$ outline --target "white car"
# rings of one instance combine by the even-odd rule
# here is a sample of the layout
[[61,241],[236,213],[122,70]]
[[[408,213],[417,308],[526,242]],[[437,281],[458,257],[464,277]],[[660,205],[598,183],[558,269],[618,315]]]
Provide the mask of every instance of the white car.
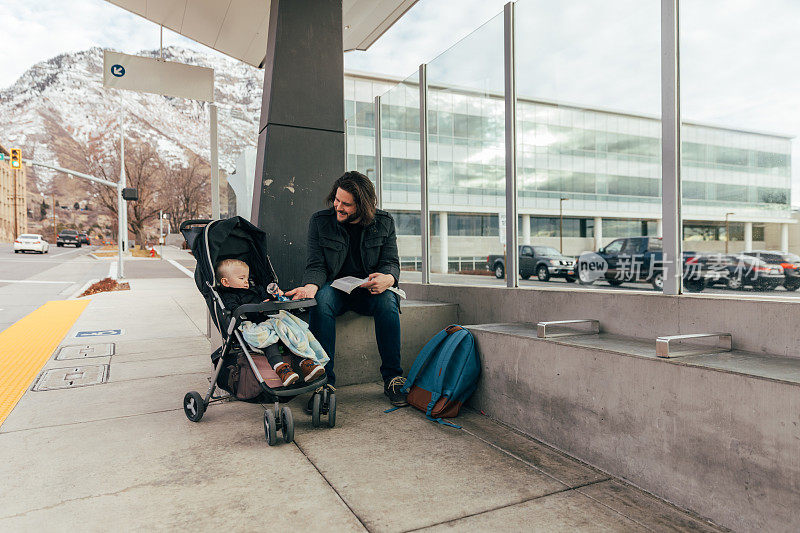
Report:
[[21,234],[14,242],[14,252],[16,253],[28,251],[32,251],[40,253],[48,253],[49,249],[49,245],[47,241],[46,242],[40,234]]

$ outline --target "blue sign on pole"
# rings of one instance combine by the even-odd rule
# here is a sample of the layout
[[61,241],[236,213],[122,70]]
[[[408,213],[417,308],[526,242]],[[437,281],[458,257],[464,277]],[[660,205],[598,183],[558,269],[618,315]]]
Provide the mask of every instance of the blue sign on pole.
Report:
[[92,337],[103,336],[120,335],[124,332],[120,329],[109,329],[107,330],[83,331],[78,332],[74,337]]
[[111,73],[116,77],[120,77],[124,76],[125,72],[125,68],[122,65],[116,64],[111,67]]

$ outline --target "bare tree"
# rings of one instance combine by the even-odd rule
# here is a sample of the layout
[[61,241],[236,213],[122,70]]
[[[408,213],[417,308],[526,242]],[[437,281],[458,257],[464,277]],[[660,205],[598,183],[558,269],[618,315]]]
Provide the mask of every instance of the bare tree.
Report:
[[163,200],[164,209],[171,215],[170,220],[171,230],[176,233],[181,222],[186,220],[208,215],[210,208],[210,168],[205,160],[197,156],[192,156],[187,166],[168,168],[165,173],[165,178],[162,183],[160,196]]
[[[160,192],[164,176],[164,165],[157,153],[149,144],[136,144],[126,148],[125,161],[126,186],[138,189],[138,201],[126,202],[128,211],[128,230],[133,232],[141,247],[147,240],[146,227],[151,220],[156,219],[159,211],[164,207]],[[119,159],[104,157],[98,147],[90,145],[87,150],[86,165],[88,170],[98,176],[116,183],[119,178]],[[100,205],[117,218],[117,189],[101,185],[93,184],[92,189]],[[118,153],[118,142],[114,153]]]

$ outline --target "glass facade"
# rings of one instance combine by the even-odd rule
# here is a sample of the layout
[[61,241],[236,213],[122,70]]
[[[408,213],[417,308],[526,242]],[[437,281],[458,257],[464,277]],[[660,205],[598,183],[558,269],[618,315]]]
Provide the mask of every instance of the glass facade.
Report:
[[[558,210],[559,198],[568,196],[573,213],[576,208],[585,216],[564,218],[563,237],[593,237],[594,217],[601,217],[603,239],[640,235],[657,235],[660,209],[660,122],[657,118],[570,107],[521,98],[518,103],[520,153],[519,166],[520,214],[530,214],[531,237],[558,237],[558,217],[542,216],[537,212]],[[765,222],[774,222],[774,216],[791,219],[791,137],[733,130],[686,123],[683,128],[684,214],[688,221],[684,233],[686,240],[725,240],[724,227],[720,230],[718,217],[733,209],[752,217],[754,241],[763,240]],[[450,212],[450,218],[471,214],[496,221],[488,225],[447,222],[450,236],[486,236],[487,226],[498,230],[497,215],[504,210],[505,176],[503,143],[504,115],[502,94],[480,94],[467,90],[433,88],[429,113],[430,164],[429,169],[431,212]],[[384,207],[395,214],[400,234],[419,235],[419,127],[417,86],[403,90],[403,99],[393,93],[382,98],[383,180]],[[374,95],[398,81],[348,73],[345,82],[347,100],[348,165],[374,178]],[[432,235],[438,235],[438,223],[432,222]],[[736,240],[738,230],[731,226],[731,240]]]
[[[785,11],[786,4],[779,0],[745,3],[708,25],[704,22],[729,5],[721,0],[701,2],[680,2],[680,50],[681,116],[713,121],[724,127],[713,127],[685,121],[681,124],[682,150],[681,172],[683,192],[683,241],[691,244],[712,240],[724,241],[724,251],[734,253],[761,249],[796,251],[797,241],[789,239],[797,220],[791,214],[792,158],[793,139],[799,131],[794,109],[797,91],[796,69],[784,69],[782,63],[793,44],[798,42],[795,19],[773,15]],[[771,36],[753,35],[742,44],[740,35],[771,19]],[[783,132],[783,135],[742,131],[741,125],[762,132]]]

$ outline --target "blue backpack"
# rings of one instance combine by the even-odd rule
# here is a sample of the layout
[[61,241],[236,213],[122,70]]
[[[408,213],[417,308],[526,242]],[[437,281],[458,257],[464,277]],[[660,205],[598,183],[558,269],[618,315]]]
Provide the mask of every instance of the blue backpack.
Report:
[[416,358],[409,374],[404,388],[409,404],[423,411],[429,419],[449,425],[453,425],[440,419],[457,416],[461,405],[466,402],[475,390],[481,369],[481,365],[472,333],[458,325],[450,325],[435,336],[427,343]]

